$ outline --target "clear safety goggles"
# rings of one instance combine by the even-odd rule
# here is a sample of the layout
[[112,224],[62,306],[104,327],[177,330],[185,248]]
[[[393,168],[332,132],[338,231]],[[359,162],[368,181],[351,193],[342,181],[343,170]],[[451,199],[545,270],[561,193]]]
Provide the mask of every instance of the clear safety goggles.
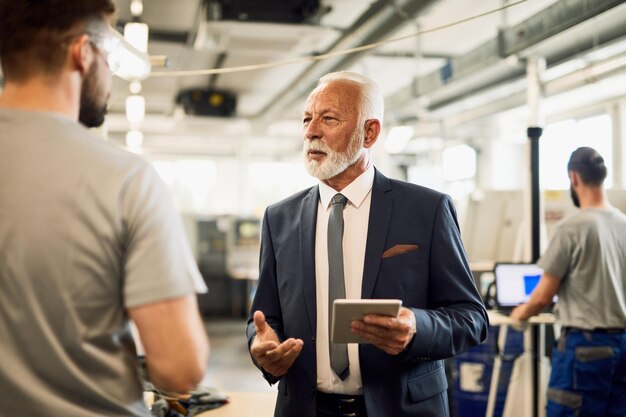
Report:
[[122,44],[123,38],[116,36],[116,32],[112,29],[105,33],[91,34],[87,32],[91,43],[98,51],[102,56],[106,62],[112,74],[115,74],[121,66],[121,55],[118,49],[123,48]]
[[123,36],[108,25],[101,25],[95,30],[88,27],[85,33],[89,36],[90,41],[101,54],[106,61],[110,70],[113,74],[129,81],[136,80],[141,80],[145,78],[149,75],[151,68],[149,57],[147,53],[139,51],[130,44]]

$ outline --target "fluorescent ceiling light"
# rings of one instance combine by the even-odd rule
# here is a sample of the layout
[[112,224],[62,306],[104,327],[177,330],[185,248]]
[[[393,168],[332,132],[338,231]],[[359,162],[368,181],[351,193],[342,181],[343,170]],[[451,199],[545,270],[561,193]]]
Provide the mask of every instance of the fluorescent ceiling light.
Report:
[[137,81],[132,81],[129,85],[129,90],[131,94],[139,94],[141,91],[142,87],[141,82]]
[[145,97],[138,95],[131,95],[126,97],[126,114],[128,121],[132,124],[137,124],[143,121],[145,114]]
[[144,23],[134,22],[129,22],[124,27],[124,38],[133,46],[137,49],[142,52],[147,53],[148,37],[149,30],[148,25]]
[[141,15],[143,11],[143,4],[142,0],[131,0],[130,7],[131,12],[132,16],[136,17],[141,16]]

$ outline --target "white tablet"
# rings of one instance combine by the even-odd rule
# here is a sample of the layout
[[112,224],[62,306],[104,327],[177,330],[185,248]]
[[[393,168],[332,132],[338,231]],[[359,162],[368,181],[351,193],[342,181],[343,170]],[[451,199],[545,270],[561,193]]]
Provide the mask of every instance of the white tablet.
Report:
[[400,299],[338,299],[334,301],[331,330],[331,341],[335,343],[368,343],[357,335],[351,332],[351,322],[354,320],[361,320],[364,315],[371,314],[383,315],[397,317],[402,303]]

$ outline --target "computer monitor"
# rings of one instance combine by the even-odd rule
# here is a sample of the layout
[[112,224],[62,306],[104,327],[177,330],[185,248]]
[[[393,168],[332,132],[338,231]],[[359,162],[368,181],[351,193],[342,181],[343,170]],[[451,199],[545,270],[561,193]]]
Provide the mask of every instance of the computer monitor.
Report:
[[[544,271],[535,264],[527,263],[497,263],[494,269],[496,292],[496,303],[499,308],[505,309],[512,308],[520,304],[527,302],[532,292],[537,285]],[[553,302],[557,300],[556,295]]]

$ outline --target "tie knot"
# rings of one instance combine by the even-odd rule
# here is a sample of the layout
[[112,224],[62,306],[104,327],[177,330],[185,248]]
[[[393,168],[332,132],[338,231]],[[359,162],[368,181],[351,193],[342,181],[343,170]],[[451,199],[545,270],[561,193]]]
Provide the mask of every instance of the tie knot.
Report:
[[332,197],[331,201],[332,205],[339,204],[340,204],[345,207],[346,204],[348,200],[345,196],[340,193],[339,193]]

